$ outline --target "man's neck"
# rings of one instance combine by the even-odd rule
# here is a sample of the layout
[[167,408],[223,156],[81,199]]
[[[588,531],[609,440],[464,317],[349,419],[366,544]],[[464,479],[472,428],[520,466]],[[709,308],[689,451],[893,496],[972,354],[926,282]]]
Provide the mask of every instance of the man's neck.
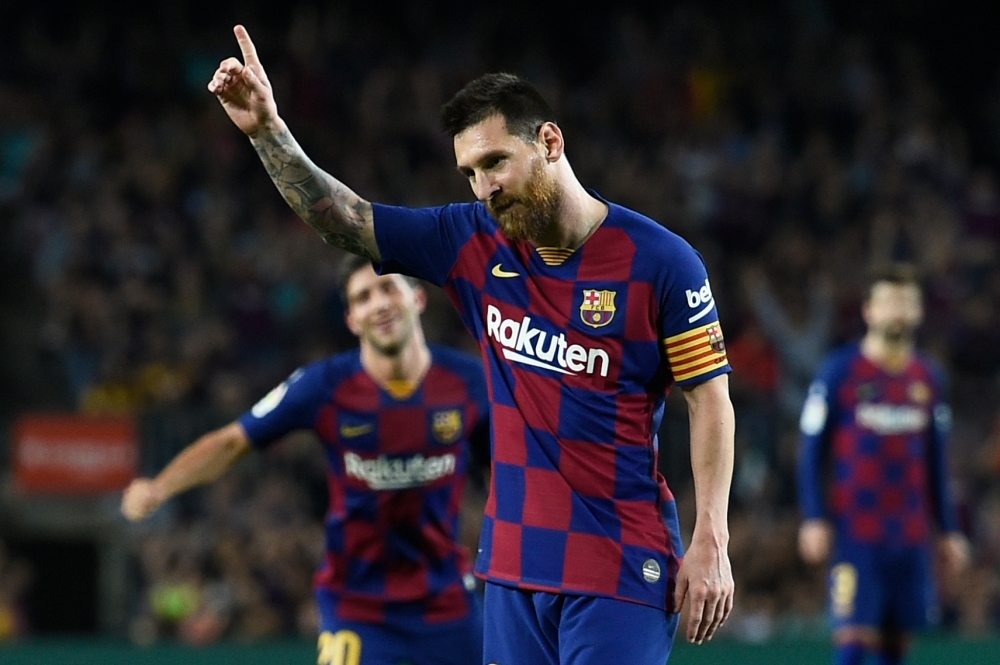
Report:
[[361,362],[366,372],[380,385],[388,386],[394,383],[405,382],[413,385],[420,384],[430,365],[431,355],[421,331],[416,330],[409,341],[398,354],[390,355],[385,354],[365,342],[361,342]]
[[896,339],[889,339],[878,333],[868,332],[862,340],[861,345],[862,355],[877,365],[891,371],[900,371],[905,368],[913,356],[915,348],[914,339],[907,337]]
[[569,180],[569,185],[563,188],[560,208],[556,222],[534,243],[538,247],[556,247],[576,250],[582,246],[597,229],[608,214],[608,205],[593,196],[572,176]]

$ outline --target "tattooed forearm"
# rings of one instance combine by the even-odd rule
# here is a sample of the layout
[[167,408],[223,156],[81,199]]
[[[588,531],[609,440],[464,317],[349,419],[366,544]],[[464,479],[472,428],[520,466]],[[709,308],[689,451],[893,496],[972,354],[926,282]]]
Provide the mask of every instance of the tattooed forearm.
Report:
[[309,159],[288,130],[284,130],[274,134],[252,138],[252,143],[272,180],[289,206],[321,236],[326,243],[377,261],[379,256],[374,237],[371,204],[340,182],[319,168]]

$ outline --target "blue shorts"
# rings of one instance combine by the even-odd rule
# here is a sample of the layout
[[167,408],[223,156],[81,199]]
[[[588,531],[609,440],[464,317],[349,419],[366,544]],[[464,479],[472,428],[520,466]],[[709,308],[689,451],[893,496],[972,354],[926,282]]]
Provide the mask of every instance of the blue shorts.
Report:
[[404,605],[397,605],[384,622],[370,623],[337,619],[335,611],[336,599],[326,592],[318,591],[316,595],[320,616],[320,634],[318,644],[318,665],[481,665],[483,640],[482,605],[477,592],[466,592],[471,609],[469,615],[461,619],[442,623],[428,623],[422,619],[422,608],[415,604],[409,609]]
[[567,595],[521,590],[487,582],[485,591],[484,608],[484,665],[607,665],[611,663],[634,665],[665,665],[669,656],[678,624],[678,615],[668,613],[664,610],[626,601],[598,597]]
[[889,548],[848,543],[838,548],[830,573],[829,599],[832,627],[863,626],[877,629],[892,628],[907,631],[921,629],[935,622],[937,618],[937,607],[930,552],[925,548]]

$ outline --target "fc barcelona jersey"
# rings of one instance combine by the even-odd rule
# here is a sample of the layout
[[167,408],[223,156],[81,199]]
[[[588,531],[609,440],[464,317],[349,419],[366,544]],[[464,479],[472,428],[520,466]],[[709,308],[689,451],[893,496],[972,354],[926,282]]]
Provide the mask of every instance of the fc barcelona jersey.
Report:
[[800,502],[804,518],[830,518],[837,529],[839,544],[879,544],[893,547],[926,545],[933,523],[947,531],[957,530],[957,520],[950,496],[945,458],[945,443],[950,429],[950,412],[946,399],[943,372],[927,358],[917,355],[899,372],[889,372],[862,355],[858,344],[850,344],[828,355],[811,386],[801,417],[802,436],[798,476]]
[[374,220],[382,271],[409,274],[443,286],[482,350],[492,410],[493,473],[475,571],[490,582],[531,590],[611,597],[668,609],[682,548],[673,497],[657,467],[657,434],[668,388],[674,383],[689,387],[730,371],[707,270],[701,256],[683,239],[646,217],[614,204],[594,234],[577,251],[536,247],[528,242],[510,243],[482,203],[415,209],[374,205]]
[[329,507],[325,524],[326,548],[325,562],[316,576],[316,585],[335,593],[340,619],[375,622],[383,620],[388,605],[409,602],[423,602],[427,621],[444,621],[463,617],[469,612],[466,588],[471,578],[470,554],[458,541],[459,515],[470,457],[470,441],[488,436],[486,389],[480,360],[448,348],[431,346],[432,364],[420,385],[409,395],[392,394],[373,380],[363,367],[358,349],[301,368],[238,419],[256,447],[263,447],[294,430],[313,429],[324,445],[328,463]]

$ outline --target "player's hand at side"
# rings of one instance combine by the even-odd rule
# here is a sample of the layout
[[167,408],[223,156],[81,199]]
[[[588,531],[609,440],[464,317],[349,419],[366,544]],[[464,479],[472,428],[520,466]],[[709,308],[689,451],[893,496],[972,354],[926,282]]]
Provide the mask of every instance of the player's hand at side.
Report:
[[958,576],[964,571],[970,560],[970,549],[968,541],[963,534],[955,532],[946,534],[941,538],[938,544],[938,554],[947,572],[954,576]]
[[804,561],[810,564],[819,564],[826,560],[830,553],[833,537],[832,527],[826,520],[818,519],[805,520],[800,528],[798,536],[798,545],[800,554]]
[[270,83],[258,58],[255,47],[243,25],[236,25],[234,31],[242,53],[243,62],[233,56],[221,62],[208,85],[208,90],[215,94],[233,123],[247,135],[253,137],[263,128],[278,121],[277,109]]
[[699,538],[696,534],[683,560],[678,573],[674,601],[674,612],[680,612],[686,599],[690,601],[686,637],[690,643],[700,644],[711,639],[730,614],[733,604],[735,587],[729,557],[725,547],[708,538]]
[[121,503],[121,512],[129,521],[139,521],[144,519],[158,508],[163,503],[163,499],[154,482],[147,478],[139,478],[132,481],[124,491]]

